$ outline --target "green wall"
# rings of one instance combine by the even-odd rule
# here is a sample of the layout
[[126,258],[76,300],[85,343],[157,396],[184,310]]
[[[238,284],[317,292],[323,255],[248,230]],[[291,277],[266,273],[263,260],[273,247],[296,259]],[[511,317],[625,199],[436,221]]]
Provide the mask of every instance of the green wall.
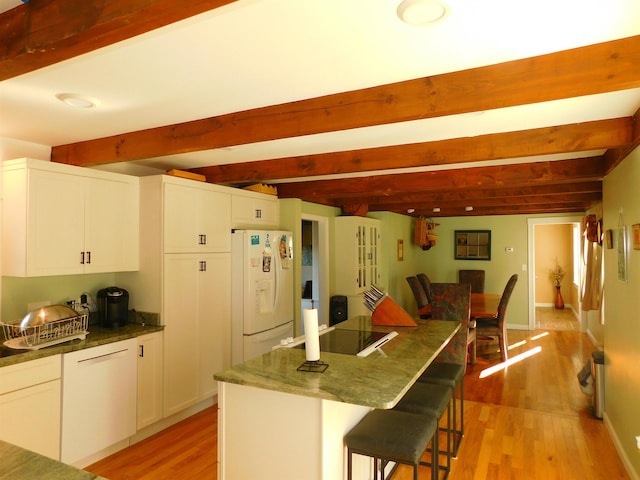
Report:
[[79,298],[81,294],[87,292],[95,299],[98,290],[115,284],[115,273],[105,274],[77,275],[23,278],[2,276],[2,321],[9,322],[23,318],[28,311],[27,304],[32,302],[49,301],[53,304],[63,304],[67,301]]
[[[612,229],[614,233],[614,249],[604,249],[604,341],[605,363],[605,386],[604,419],[618,444],[624,451],[623,459],[633,468],[636,478],[640,475],[640,457],[636,444],[635,436],[640,434],[640,414],[636,403],[640,397],[640,372],[637,367],[640,363],[640,321],[638,317],[640,292],[640,250],[635,250],[629,245],[627,267],[628,279],[626,283],[618,279],[618,254],[617,231],[622,223],[630,229],[631,225],[640,223],[640,147],[636,149],[624,160],[604,179],[603,198],[603,210],[604,230]],[[631,244],[632,238],[629,231],[627,239]]]

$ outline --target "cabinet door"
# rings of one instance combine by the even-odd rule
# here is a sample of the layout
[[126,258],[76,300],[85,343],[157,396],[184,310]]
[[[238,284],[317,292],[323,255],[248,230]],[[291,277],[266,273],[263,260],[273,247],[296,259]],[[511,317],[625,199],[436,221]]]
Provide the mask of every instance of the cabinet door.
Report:
[[57,460],[60,458],[60,420],[61,398],[61,382],[59,378],[51,381],[5,394],[0,396],[0,439],[21,447]]
[[138,243],[139,221],[138,206],[139,202],[138,191],[134,183],[123,181],[87,178],[86,182],[85,209],[85,240],[84,244],[85,258],[85,273],[113,272],[133,270],[138,270]]
[[197,402],[198,398],[198,341],[197,337],[198,311],[198,282],[199,258],[197,254],[166,254],[164,260],[163,302],[164,324],[164,368],[163,391],[163,416],[167,417]]
[[229,253],[207,254],[203,259],[205,268],[198,272],[198,350],[199,400],[211,397],[217,393],[217,382],[213,379],[213,374],[230,366],[230,351],[229,347],[231,308],[231,259]]
[[337,217],[335,221],[335,250],[336,294],[349,296],[357,295],[370,288],[373,283],[379,285],[381,278],[380,260],[381,248],[381,234],[378,220],[372,219],[365,219],[358,217]]
[[29,170],[27,224],[27,276],[61,275],[83,273],[83,267],[81,255],[84,250],[84,217],[84,177],[34,169]]
[[138,372],[137,395],[137,428],[139,430],[158,421],[162,418],[162,366],[163,362],[162,357],[162,332],[157,332],[138,337]]
[[266,199],[242,195],[233,195],[232,202],[232,227],[237,228],[278,228],[279,220],[279,206],[277,198],[271,199]]
[[213,252],[230,252],[231,246],[231,194],[212,191],[201,190],[198,205],[198,217],[199,231],[205,235],[204,242],[199,251]]
[[194,252],[198,246],[202,241],[199,233],[197,206],[199,200],[199,194],[197,189],[181,185],[165,184],[164,189],[164,253],[185,253]]

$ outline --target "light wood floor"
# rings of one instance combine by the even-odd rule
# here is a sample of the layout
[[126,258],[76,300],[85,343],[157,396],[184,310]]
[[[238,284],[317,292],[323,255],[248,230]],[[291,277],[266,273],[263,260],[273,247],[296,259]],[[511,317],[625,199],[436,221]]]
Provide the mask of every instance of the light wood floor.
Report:
[[536,328],[555,330],[567,330],[580,331],[580,324],[573,312],[570,308],[560,309],[556,309],[553,307],[535,307],[536,317]]
[[[484,378],[479,377],[486,368],[501,363],[496,343],[480,341],[478,364],[468,369],[465,379],[465,435],[457,458],[453,462],[450,480],[521,479],[560,479],[564,480],[629,479],[603,422],[593,417],[590,411],[590,398],[581,392],[575,376],[594,350],[586,335],[577,331],[509,331],[509,345],[521,344],[510,349],[510,358],[539,346],[541,352]],[[144,479],[205,480],[216,479],[217,410],[213,407],[159,434],[86,468],[90,471],[112,480]],[[408,480],[412,478],[411,469],[400,466],[392,480]],[[429,469],[423,469],[420,476],[426,479]]]

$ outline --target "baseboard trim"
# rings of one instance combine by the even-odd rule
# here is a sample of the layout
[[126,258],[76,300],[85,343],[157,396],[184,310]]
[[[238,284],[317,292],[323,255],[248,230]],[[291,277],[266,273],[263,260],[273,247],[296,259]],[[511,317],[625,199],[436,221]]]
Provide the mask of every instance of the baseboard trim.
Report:
[[640,478],[635,471],[631,462],[628,456],[622,446],[621,442],[605,411],[603,415],[603,420],[608,431],[614,443],[614,445],[618,453],[627,472],[632,480],[640,480]]

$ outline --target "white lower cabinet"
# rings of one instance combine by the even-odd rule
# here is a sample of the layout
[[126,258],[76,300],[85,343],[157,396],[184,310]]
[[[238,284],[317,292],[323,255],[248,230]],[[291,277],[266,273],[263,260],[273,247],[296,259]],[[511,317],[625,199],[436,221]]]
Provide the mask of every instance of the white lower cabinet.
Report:
[[136,430],[137,353],[137,339],[130,339],[64,354],[62,363],[63,367],[61,453],[61,461],[68,464],[77,465],[84,459],[135,434]]
[[217,383],[213,378],[214,373],[229,366],[230,313],[231,297],[230,285],[231,261],[229,253],[194,254],[165,254],[163,276],[164,288],[163,301],[164,323],[164,417],[169,416],[212,396],[217,393]]
[[156,332],[138,337],[138,355],[137,364],[138,368],[137,377],[137,429],[139,430],[154,423],[162,418],[162,373],[163,355],[162,332]]
[[0,439],[13,444],[57,460],[60,456],[61,360],[61,355],[57,355],[0,368]]

